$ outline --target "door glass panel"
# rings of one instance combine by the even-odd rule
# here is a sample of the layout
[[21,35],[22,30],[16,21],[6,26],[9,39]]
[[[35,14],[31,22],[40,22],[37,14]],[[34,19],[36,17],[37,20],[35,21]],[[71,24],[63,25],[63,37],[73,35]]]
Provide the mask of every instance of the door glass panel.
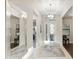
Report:
[[54,24],[50,24],[50,41],[53,41],[54,39],[54,32],[55,28]]

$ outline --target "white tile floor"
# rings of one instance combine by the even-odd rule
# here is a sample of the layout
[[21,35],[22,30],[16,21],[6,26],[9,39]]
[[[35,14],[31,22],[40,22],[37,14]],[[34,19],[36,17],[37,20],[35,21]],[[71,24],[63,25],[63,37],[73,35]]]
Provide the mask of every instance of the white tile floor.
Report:
[[16,49],[11,50],[11,56],[10,54],[9,58],[6,59],[20,59],[24,56],[27,51],[25,50],[25,46],[20,46],[22,47],[19,47]]
[[[50,56],[52,57],[49,57],[46,56],[46,57],[41,56],[43,57],[36,56],[39,55],[38,52],[40,48],[41,48],[43,47],[36,48],[32,48],[28,51],[30,52],[24,56],[23,57],[22,59],[72,59],[68,52],[67,52],[63,46],[60,46],[60,47],[64,53],[65,56],[56,57],[58,56],[54,57]],[[56,46],[57,48],[57,45],[55,44],[51,44],[55,47]],[[52,54],[54,53],[52,52],[51,52]],[[46,52],[45,54],[47,55]],[[40,54],[42,54],[41,52]],[[40,51],[41,51],[41,50],[40,49]]]

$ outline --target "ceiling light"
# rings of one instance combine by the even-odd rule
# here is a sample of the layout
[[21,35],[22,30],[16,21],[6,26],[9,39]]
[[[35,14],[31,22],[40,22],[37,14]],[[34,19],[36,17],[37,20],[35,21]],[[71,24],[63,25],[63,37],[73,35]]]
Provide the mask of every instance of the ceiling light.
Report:
[[22,18],[27,18],[27,14],[25,12],[22,16]]
[[49,13],[48,18],[52,18],[53,20],[54,16],[55,15],[50,14]]
[[50,0],[49,7],[50,7],[50,11],[48,15],[48,18],[53,19],[54,17],[54,15],[50,13],[52,13],[51,7],[52,9],[52,4]]

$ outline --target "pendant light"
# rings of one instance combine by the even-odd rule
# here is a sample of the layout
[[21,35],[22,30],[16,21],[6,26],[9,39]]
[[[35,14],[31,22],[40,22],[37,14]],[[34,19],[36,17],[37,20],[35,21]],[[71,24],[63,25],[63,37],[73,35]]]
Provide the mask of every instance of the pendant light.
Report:
[[50,8],[48,16],[49,19],[53,19],[54,17],[54,15],[50,13],[52,13],[51,7],[52,9],[52,5],[51,0],[49,6]]

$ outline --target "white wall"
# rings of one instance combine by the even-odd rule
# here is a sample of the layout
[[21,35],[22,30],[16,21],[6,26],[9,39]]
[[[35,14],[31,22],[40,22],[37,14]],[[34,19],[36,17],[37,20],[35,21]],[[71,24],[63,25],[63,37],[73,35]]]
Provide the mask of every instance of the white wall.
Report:
[[[13,8],[11,8],[11,7],[7,2],[7,4],[6,7],[7,5],[6,10],[7,8],[6,13],[6,29],[5,27],[6,31],[5,36],[6,37],[5,41],[6,49],[5,48],[6,52],[6,59],[13,59],[10,57],[14,56],[12,54],[13,52],[17,52],[18,49],[20,55],[21,55],[20,58],[22,55],[22,53],[20,53],[19,49],[21,49],[21,51],[24,50],[23,53],[24,52],[26,52],[25,49],[27,48],[22,49],[21,47],[17,47],[17,49],[11,49],[10,46],[10,41],[11,29],[10,31],[11,27],[10,29],[11,23],[10,21],[13,20],[11,21],[15,20],[10,18],[12,14],[13,15],[17,17],[21,18],[22,12],[20,12],[17,10]],[[14,53],[15,56],[17,53]],[[22,31],[21,35],[23,33]],[[20,20],[20,19],[19,18],[19,20]],[[19,59],[19,56],[18,57]]]
[[59,16],[57,16],[56,19],[56,41],[62,45],[62,18]]
[[33,18],[33,13],[30,9],[27,13],[27,17],[26,24],[27,22],[26,27],[27,39],[27,47],[28,49],[33,46],[33,23],[32,16]]
[[5,47],[6,55],[6,59],[10,59],[10,51],[11,53],[10,49],[11,51],[10,46],[10,15],[7,15],[6,13],[6,23],[5,27],[6,31],[5,30],[6,34],[5,32],[5,39],[6,37],[5,42]]
[[71,17],[64,17],[63,20],[63,25],[70,25],[70,35],[69,40],[70,38],[70,43],[73,43],[73,18]]
[[27,20],[21,17],[20,20],[19,24],[20,22],[20,42],[19,40],[20,45],[19,46],[25,45],[26,42],[24,41],[28,39],[25,38],[25,20]]

